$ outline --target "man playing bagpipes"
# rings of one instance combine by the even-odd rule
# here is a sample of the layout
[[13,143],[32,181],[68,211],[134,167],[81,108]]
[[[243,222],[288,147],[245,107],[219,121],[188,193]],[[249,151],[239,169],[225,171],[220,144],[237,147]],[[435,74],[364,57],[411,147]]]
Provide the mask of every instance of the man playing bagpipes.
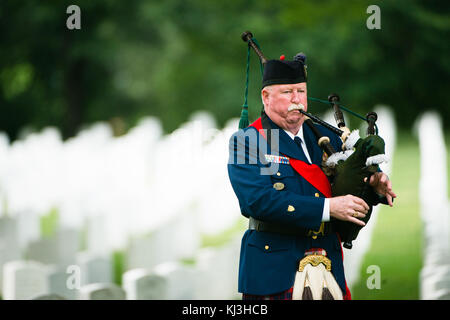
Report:
[[[352,299],[346,284],[343,265],[343,255],[340,236],[333,228],[331,220],[345,221],[360,226],[366,225],[362,220],[369,211],[369,205],[361,198],[351,195],[332,197],[330,180],[321,169],[324,151],[318,145],[314,130],[329,138],[329,144],[336,150],[342,150],[342,141],[336,134],[323,126],[315,124],[314,128],[304,125],[305,117],[298,109],[308,110],[305,56],[299,55],[292,62],[284,59],[264,61],[264,69],[261,94],[264,107],[260,118],[247,127],[234,134],[230,140],[230,157],[228,167],[229,177],[234,191],[238,199],[242,214],[249,219],[249,227],[242,239],[239,268],[239,292],[243,293],[243,299]],[[378,195],[386,197],[386,202],[392,206],[392,198],[396,197],[386,173],[375,172],[368,183]]]

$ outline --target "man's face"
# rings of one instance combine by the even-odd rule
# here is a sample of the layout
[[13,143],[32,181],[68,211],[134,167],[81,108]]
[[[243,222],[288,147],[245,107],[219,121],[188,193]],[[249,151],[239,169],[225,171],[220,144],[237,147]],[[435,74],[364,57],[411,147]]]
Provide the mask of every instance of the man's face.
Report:
[[266,113],[272,121],[282,128],[288,130],[296,127],[300,127],[304,120],[304,115],[297,110],[288,111],[290,106],[297,106],[301,104],[304,106],[304,110],[307,111],[307,87],[305,82],[301,83],[276,85],[273,85],[263,88],[262,93],[262,97]]

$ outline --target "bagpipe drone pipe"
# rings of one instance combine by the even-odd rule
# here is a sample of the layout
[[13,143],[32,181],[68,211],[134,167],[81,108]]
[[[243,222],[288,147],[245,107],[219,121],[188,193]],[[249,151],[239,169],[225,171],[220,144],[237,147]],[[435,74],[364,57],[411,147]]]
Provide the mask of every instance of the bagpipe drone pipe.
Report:
[[[385,142],[378,134],[376,125],[377,113],[370,112],[364,117],[358,116],[368,122],[367,137],[361,138],[358,130],[350,131],[346,126],[337,94],[331,94],[327,101],[311,98],[307,98],[329,104],[333,107],[338,128],[303,110],[299,111],[306,116],[304,123],[310,127],[317,139],[318,144],[327,155],[322,164],[322,169],[329,178],[333,197],[341,196],[349,194],[362,198],[369,206],[369,210],[365,217],[359,219],[366,223],[370,220],[373,206],[381,203],[387,204],[386,198],[379,196],[369,184],[370,178],[375,172],[380,171],[379,165],[387,160],[385,153]],[[362,227],[352,222],[339,220],[332,218],[333,229],[338,233],[345,248],[352,249],[352,241],[356,239]],[[336,151],[331,144],[329,137],[322,135],[313,122],[317,123],[327,128],[339,136],[343,142],[341,151]],[[240,36],[257,54],[263,67],[268,60],[264,57],[258,44],[254,39],[251,32],[247,31]],[[306,66],[306,56],[301,52],[295,56],[294,60],[301,61]]]

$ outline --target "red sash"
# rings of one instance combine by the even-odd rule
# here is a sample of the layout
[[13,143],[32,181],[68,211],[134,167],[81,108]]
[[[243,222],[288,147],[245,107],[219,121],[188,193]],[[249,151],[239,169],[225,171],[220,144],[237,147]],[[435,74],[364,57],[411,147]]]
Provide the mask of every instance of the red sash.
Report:
[[[327,177],[320,168],[320,167],[315,164],[309,164],[297,159],[289,158],[289,163],[295,171],[299,174],[312,185],[323,194],[327,198],[331,197],[331,187]],[[250,126],[258,130],[261,135],[266,139],[262,126],[261,118],[259,118],[254,122]]]

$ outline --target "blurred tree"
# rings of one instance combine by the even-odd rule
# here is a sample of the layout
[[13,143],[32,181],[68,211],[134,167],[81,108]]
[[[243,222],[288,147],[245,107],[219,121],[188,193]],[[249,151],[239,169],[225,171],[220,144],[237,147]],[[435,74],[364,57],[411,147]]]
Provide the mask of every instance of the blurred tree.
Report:
[[119,110],[127,108],[127,97],[116,93],[113,89],[116,56],[115,51],[120,45],[120,38],[113,33],[135,8],[135,1],[122,2],[116,1],[84,1],[80,4],[81,10],[82,30],[67,30],[66,25],[66,8],[72,3],[68,1],[43,1],[31,0],[24,4],[13,1],[2,1],[0,5],[0,41],[2,48],[0,52],[0,104],[3,115],[0,120],[0,126],[14,139],[22,126],[29,125],[38,128],[52,124],[62,129],[64,137],[73,136],[82,123],[105,119]]
[[[247,48],[240,38],[242,31],[252,30],[267,57],[276,58],[283,54],[290,58],[301,50],[308,55],[309,95],[324,99],[331,91],[340,94],[343,104],[365,114],[377,103],[385,103],[393,107],[400,125],[409,127],[418,113],[429,108],[440,110],[447,125],[450,121],[444,97],[450,71],[448,38],[450,27],[449,2],[420,0],[376,1],[346,1],[280,0],[276,2],[265,0],[233,0],[222,2],[195,0],[140,1],[134,0],[123,2],[117,0],[71,1],[29,0],[25,4],[12,0],[3,0],[0,4],[0,130],[6,131],[13,140],[23,126],[30,125],[37,129],[50,125],[60,127],[65,138],[75,134],[83,124],[104,120],[116,123],[120,118],[128,129],[146,114],[160,117],[167,132],[172,131],[198,109],[211,110],[221,126],[229,118],[239,116],[243,99]],[[261,108],[260,91],[261,76],[256,56],[252,52],[250,91],[250,120],[257,118]],[[81,30],[67,30],[66,25],[66,7],[74,3],[81,7]],[[366,9],[372,3],[381,7],[381,30],[368,30]],[[325,110],[328,106],[313,104],[317,111]]]

